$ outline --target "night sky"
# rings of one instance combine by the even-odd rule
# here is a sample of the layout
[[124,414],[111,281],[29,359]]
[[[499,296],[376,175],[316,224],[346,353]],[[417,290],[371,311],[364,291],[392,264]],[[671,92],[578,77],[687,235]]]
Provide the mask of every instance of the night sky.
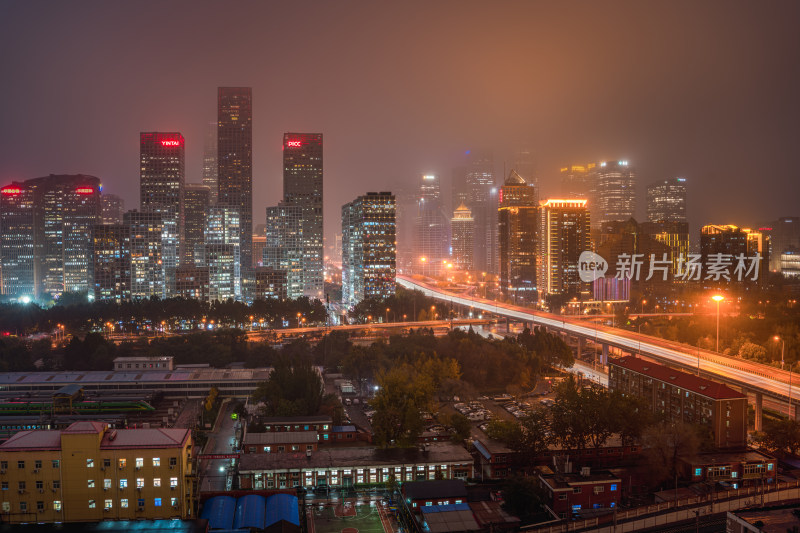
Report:
[[782,215],[800,215],[797,152],[800,145],[800,1],[538,2],[369,2],[328,1],[310,2],[36,2],[3,0],[0,4],[0,179],[3,183],[55,173],[88,173],[102,178],[105,192],[124,196],[127,208],[138,207],[138,132],[143,131],[181,131],[186,139],[187,182],[199,182],[206,123],[216,120],[217,86],[253,86],[254,115],[254,223],[264,223],[264,207],[277,203],[281,195],[281,140],[284,131],[321,132],[325,135],[325,229],[328,240],[340,229],[340,205],[367,191],[392,190],[416,181],[421,173],[439,173],[447,185],[452,167],[464,161],[466,150],[493,150],[498,181],[516,146],[529,146],[535,155],[543,197],[558,196],[558,168],[567,164],[609,159],[627,159],[638,169],[641,218],[644,214],[644,188],[650,181],[677,176],[689,178],[689,214],[694,234],[702,223],[760,224]]

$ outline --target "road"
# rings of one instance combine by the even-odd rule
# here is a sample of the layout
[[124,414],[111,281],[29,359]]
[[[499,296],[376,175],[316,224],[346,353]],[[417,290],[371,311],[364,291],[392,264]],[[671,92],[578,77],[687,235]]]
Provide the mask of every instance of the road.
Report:
[[397,283],[406,288],[423,292],[427,296],[448,302],[471,307],[514,319],[542,326],[599,343],[606,344],[633,353],[639,353],[643,356],[681,366],[691,371],[696,371],[755,393],[761,393],[785,402],[790,395],[795,406],[800,398],[800,378],[795,374],[790,391],[789,383],[791,379],[790,373],[776,368],[736,358],[729,357],[710,351],[679,343],[596,324],[589,325],[569,317],[540,312],[527,308],[451,293],[407,276],[397,275]]
[[[233,459],[206,459],[199,464],[200,478],[199,491],[204,492],[210,492],[230,490],[232,486],[233,464]],[[232,420],[231,416],[234,406],[234,402],[227,402],[222,409],[222,413],[218,427],[210,435],[203,454],[230,454],[239,447],[235,441],[235,432],[237,421]]]

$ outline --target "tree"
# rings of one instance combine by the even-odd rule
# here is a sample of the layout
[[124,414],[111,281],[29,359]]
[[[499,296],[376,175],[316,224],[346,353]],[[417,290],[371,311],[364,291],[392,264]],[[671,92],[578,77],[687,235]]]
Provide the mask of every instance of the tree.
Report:
[[252,395],[253,402],[264,402],[264,413],[268,416],[308,416],[317,414],[321,407],[324,391],[322,379],[317,370],[306,361],[298,361],[290,362],[284,357],[280,357],[275,366],[270,373],[269,379],[259,385]]
[[789,418],[765,422],[764,431],[756,434],[755,439],[760,446],[771,452],[787,452],[791,454],[796,454],[800,448],[800,423]]
[[394,367],[379,374],[377,378],[379,388],[375,397],[370,403],[375,410],[372,422],[373,431],[376,441],[382,446],[412,446],[423,429],[422,411],[428,409],[433,389],[432,382],[424,376],[416,375],[412,367],[408,365]]
[[486,431],[487,436],[491,439],[500,441],[506,444],[508,447],[513,449],[520,446],[523,438],[521,426],[516,422],[498,419],[494,419],[489,422]]
[[509,513],[520,518],[524,521],[530,518],[541,510],[544,499],[543,491],[533,478],[520,476],[511,476],[504,482],[502,491],[503,497],[503,508]]
[[677,422],[661,422],[645,429],[642,435],[643,453],[648,460],[650,472],[650,478],[655,485],[677,478],[679,456],[694,456],[700,450],[700,440],[696,428],[690,424],[679,421]]
[[460,442],[470,437],[471,425],[469,418],[460,413],[455,413],[450,418],[450,425],[453,427],[454,431],[453,439]]

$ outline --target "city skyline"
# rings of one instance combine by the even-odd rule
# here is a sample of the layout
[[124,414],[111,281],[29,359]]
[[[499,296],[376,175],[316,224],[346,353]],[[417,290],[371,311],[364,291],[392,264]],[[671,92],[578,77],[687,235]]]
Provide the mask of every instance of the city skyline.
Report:
[[[199,37],[229,15],[211,12],[211,4],[158,6],[144,3],[144,9],[102,6],[69,19],[69,37],[64,36],[58,6],[40,11],[28,6],[5,6],[3,12],[4,71],[19,81],[9,88],[2,126],[6,142],[0,149],[0,175],[9,183],[51,174],[83,173],[100,177],[107,192],[121,196],[131,208],[137,200],[136,135],[141,131],[181,131],[186,139],[186,183],[200,183],[208,121],[215,118],[215,93],[217,86],[252,86],[255,99],[253,145],[253,211],[258,214],[281,199],[280,135],[286,131],[321,131],[327,138],[325,180],[334,185],[325,199],[325,235],[330,242],[336,232],[339,207],[365,189],[400,190],[425,172],[442,176],[445,188],[453,167],[465,162],[466,150],[494,151],[494,177],[504,176],[515,164],[517,145],[529,146],[543,197],[557,197],[559,168],[580,161],[629,160],[638,172],[637,220],[644,220],[644,186],[655,181],[683,175],[690,180],[688,212],[693,236],[709,221],[757,224],[792,214],[791,194],[778,194],[784,187],[793,190],[791,152],[798,109],[791,96],[798,79],[791,21],[797,19],[798,5],[778,2],[770,12],[743,3],[671,4],[668,8],[624,3],[584,4],[577,7],[505,4],[491,11],[469,3],[454,11],[446,1],[436,6],[368,6],[333,30],[331,7],[268,6],[253,10],[246,25],[265,23],[270,31],[253,32],[253,51],[269,51],[262,60],[257,54],[231,55],[245,37],[232,36],[229,44],[209,46]],[[167,48],[153,38],[133,55],[126,45],[139,17],[146,17],[154,37],[176,37]],[[302,18],[315,39],[293,47],[280,46],[288,22]],[[404,35],[440,29],[446,17],[455,17],[441,36],[421,49]],[[451,27],[486,28],[474,42],[448,38]],[[332,83],[320,85],[297,82],[298,67]],[[588,47],[603,31],[621,36],[617,42]],[[39,78],[43,75],[63,77],[63,89],[55,92]],[[584,77],[595,80],[595,90],[575,91]],[[83,87],[95,72],[103,72],[103,85]],[[374,19],[382,30],[374,41],[365,21]],[[179,16],[191,34],[174,28],[170,21]],[[680,28],[680,43],[668,38],[674,27]],[[342,75],[332,77],[328,63],[336,64]],[[743,195],[752,179],[762,186]],[[331,45],[324,53],[316,53],[322,40]],[[514,77],[512,88],[496,80]],[[647,22],[657,19],[665,23],[652,29]],[[33,61],[39,66],[35,72],[25,68]],[[174,68],[177,52],[185,61]],[[417,86],[399,81],[426,80]],[[463,89],[468,78],[477,88]],[[482,49],[511,51],[498,55]],[[261,72],[282,72],[278,78]],[[58,41],[59,53],[49,53]],[[66,67],[73,76],[59,75]]]

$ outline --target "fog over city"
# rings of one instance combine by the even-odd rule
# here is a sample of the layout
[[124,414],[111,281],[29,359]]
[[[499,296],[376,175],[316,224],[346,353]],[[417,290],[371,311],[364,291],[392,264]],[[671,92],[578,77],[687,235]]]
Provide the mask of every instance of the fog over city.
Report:
[[447,188],[453,167],[464,163],[466,150],[492,151],[497,181],[512,168],[514,151],[523,146],[533,153],[542,198],[559,196],[558,168],[593,161],[627,159],[637,170],[640,218],[644,218],[644,187],[655,180],[683,175],[689,182],[688,213],[693,235],[706,223],[761,224],[784,214],[794,214],[798,191],[795,156],[800,118],[800,40],[796,26],[800,13],[798,2],[437,2],[95,2],[70,3],[6,2],[0,4],[0,70],[4,79],[0,112],[0,175],[5,183],[53,174],[82,173],[101,177],[105,192],[122,195],[130,209],[139,202],[138,136],[141,131],[180,131],[186,139],[186,182],[199,182],[206,125],[216,120],[217,86],[247,86],[253,88],[253,223],[264,223],[264,208],[281,200],[281,144],[284,131],[321,132],[325,135],[325,239],[340,230],[340,206],[365,191],[413,189],[422,173],[438,173]]

